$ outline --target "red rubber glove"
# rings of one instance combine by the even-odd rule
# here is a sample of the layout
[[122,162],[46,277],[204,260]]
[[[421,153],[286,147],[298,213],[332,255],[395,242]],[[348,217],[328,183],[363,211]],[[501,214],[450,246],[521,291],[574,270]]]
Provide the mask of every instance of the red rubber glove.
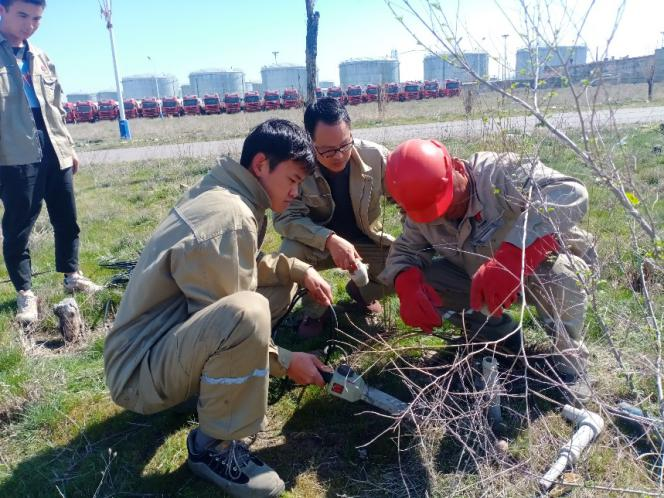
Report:
[[[489,311],[495,316],[502,316],[502,307],[509,308],[514,302],[520,289],[522,254],[521,249],[507,242],[503,242],[492,258],[481,266],[474,275],[471,283],[470,304],[474,310],[479,311],[486,305]],[[553,235],[549,234],[536,240],[526,248],[524,257],[525,263],[524,276],[531,276],[537,267],[547,258],[549,254],[558,250],[558,244]]]
[[441,315],[435,308],[442,306],[442,300],[435,290],[424,281],[424,276],[421,270],[415,267],[411,267],[406,270],[398,274],[395,280],[395,289],[398,295],[400,302],[400,315],[404,322],[409,326],[421,328],[424,332],[431,333],[434,327],[442,326],[442,319]]

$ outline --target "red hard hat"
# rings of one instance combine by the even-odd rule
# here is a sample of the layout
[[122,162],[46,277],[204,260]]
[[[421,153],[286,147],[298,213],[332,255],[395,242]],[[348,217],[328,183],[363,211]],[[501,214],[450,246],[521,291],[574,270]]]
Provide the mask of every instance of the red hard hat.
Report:
[[412,139],[398,145],[388,157],[385,179],[387,188],[391,196],[405,211],[408,216],[415,222],[426,223],[433,221],[443,215],[448,209],[453,197],[452,159],[444,145],[435,140]]

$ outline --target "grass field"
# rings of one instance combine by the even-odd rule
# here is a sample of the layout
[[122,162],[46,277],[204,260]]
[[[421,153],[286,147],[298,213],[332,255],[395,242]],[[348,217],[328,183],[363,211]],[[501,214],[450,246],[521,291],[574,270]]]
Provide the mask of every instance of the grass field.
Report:
[[[130,120],[133,138],[129,146],[138,146],[218,140],[245,136],[252,127],[270,117],[281,117],[298,122],[302,121],[302,109],[285,110],[231,115],[190,116],[180,118]],[[414,124],[466,119],[463,97],[388,103],[382,112],[375,103],[348,107],[355,128],[375,127],[404,124]],[[120,142],[117,122],[100,122],[68,125],[79,151],[126,147],[126,143]],[[601,108],[610,104],[614,107],[656,105],[664,103],[664,85],[656,85],[653,100],[649,105],[646,99],[646,85],[642,84],[603,86],[598,94],[597,107]],[[479,93],[475,98],[470,118],[477,119],[500,114],[521,115],[523,110],[492,93]],[[556,89],[555,96],[542,92],[542,107],[557,112],[573,110],[569,92],[564,89]],[[515,93],[523,98],[528,96],[527,90],[519,89]],[[588,89],[588,99],[592,101],[596,87]]]
[[[32,237],[34,271],[45,273],[35,277],[35,290],[41,296],[42,323],[29,335],[14,322],[15,295],[9,283],[0,289],[0,497],[49,496],[169,496],[188,497],[219,496],[216,489],[194,478],[186,467],[185,436],[195,423],[193,415],[169,412],[147,417],[126,412],[112,403],[104,385],[102,356],[104,337],[121,297],[122,289],[109,289],[92,298],[78,298],[88,330],[86,341],[76,346],[63,346],[51,308],[63,295],[60,275],[53,272],[52,230],[43,214]],[[433,462],[424,460],[408,425],[383,434],[392,421],[363,412],[367,407],[332,399],[316,387],[303,389],[272,380],[268,429],[254,443],[257,453],[275,467],[287,483],[288,497],[342,496],[406,496],[406,485],[413,496],[507,496],[536,495],[536,481],[571,430],[546,404],[535,408],[539,416],[526,425],[514,427],[508,455],[501,461],[487,460],[482,468],[460,473],[458,462],[463,459],[463,449],[443,437]],[[582,225],[598,236],[602,264],[598,300],[628,369],[635,374],[638,393],[629,392],[604,338],[589,316],[588,337],[597,392],[608,405],[626,398],[652,411],[656,401],[653,377],[645,373],[655,360],[652,333],[639,311],[640,295],[632,289],[636,257],[629,249],[631,223],[611,198],[561,145],[535,134],[524,139],[523,148],[538,151],[545,163],[583,179],[590,190],[592,210]],[[159,221],[187,188],[210,168],[208,161],[178,159],[85,168],[77,176],[77,199],[82,232],[81,259],[84,272],[98,282],[107,281],[113,273],[97,265],[107,259],[134,259]],[[591,486],[656,490],[658,481],[651,471],[652,459],[639,456],[612,424],[575,470],[581,486],[571,489],[570,496],[623,495],[599,491]],[[134,122],[134,133],[150,134],[156,141],[205,139],[225,137],[224,133],[241,134],[268,114],[241,115],[232,126],[209,127],[209,122],[225,123],[229,116]],[[643,199],[656,199],[664,184],[664,156],[654,154],[651,147],[664,139],[655,126],[622,130],[624,150],[636,159],[635,177],[646,190]],[[389,356],[381,353],[380,342],[357,333],[340,310],[340,328],[349,333],[355,352],[349,359],[359,368],[375,365],[367,375],[370,382],[407,399],[408,392],[389,371]],[[380,338],[394,347],[409,348],[411,360],[425,366],[436,361],[435,351],[446,346],[442,339],[409,334],[399,319],[394,297],[388,298]],[[481,143],[447,140],[448,149],[462,157],[480,149],[504,149],[510,144],[496,137]],[[318,351],[324,344],[323,339],[297,343],[293,337],[293,317],[280,332],[279,342],[295,349]],[[324,273],[331,280],[338,302],[346,301],[344,276],[338,271]],[[400,225],[396,208],[386,207],[387,228],[396,235]],[[115,124],[74,126],[79,141],[84,140],[78,130],[110,130]],[[173,128],[192,122],[207,124],[174,137]],[[660,200],[652,205],[653,216],[661,225],[664,209]],[[360,108],[351,110],[356,124],[372,119]],[[270,229],[265,249],[277,249],[278,236]],[[437,101],[452,114],[461,100]],[[659,311],[664,299],[660,281],[656,301]],[[426,103],[414,103],[411,120]],[[300,111],[278,113],[296,119]],[[4,265],[0,270],[0,279],[7,279]],[[489,484],[481,479],[489,473],[493,477]]]

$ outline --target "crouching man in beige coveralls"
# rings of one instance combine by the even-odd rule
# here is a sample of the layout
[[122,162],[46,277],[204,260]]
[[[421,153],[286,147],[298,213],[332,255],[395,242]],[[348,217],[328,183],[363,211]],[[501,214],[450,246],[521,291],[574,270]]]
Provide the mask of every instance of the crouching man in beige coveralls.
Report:
[[194,473],[216,484],[234,496],[279,496],[285,485],[275,471],[250,453],[238,440],[262,429],[267,406],[268,376],[288,376],[297,383],[325,385],[317,369],[330,370],[311,354],[286,351],[271,342],[271,323],[284,313],[299,284],[305,287],[320,305],[330,306],[332,298],[330,287],[311,266],[280,254],[265,255],[259,251],[267,226],[266,208],[280,213],[297,196],[299,185],[315,167],[312,145],[305,132],[290,121],[274,119],[257,126],[245,140],[239,164],[229,158],[222,159],[200,182],[188,191],[157,229],[143,251],[126,290],[113,327],[106,340],[104,355],[107,383],[114,401],[127,409],[147,415],[165,410],[198,395],[199,427],[188,436],[189,465]]
[[476,314],[489,324],[489,319],[478,312],[497,317],[515,302],[523,287],[527,304],[534,305],[545,328],[554,340],[553,366],[564,393],[575,401],[585,401],[590,394],[585,375],[588,353],[583,343],[583,329],[587,297],[579,278],[588,278],[595,257],[592,237],[577,226],[588,210],[588,192],[580,181],[549,168],[537,160],[509,153],[479,152],[466,161],[452,157],[441,143],[431,140],[408,140],[398,146],[388,158],[385,183],[392,197],[407,214],[402,234],[392,245],[382,277],[386,284],[393,284],[400,299],[400,313],[405,323],[429,332],[442,324],[441,309],[478,311],[475,315],[466,315],[471,322]]
[[[383,268],[393,237],[383,231],[381,204],[384,200],[383,185],[387,151],[383,146],[365,140],[354,140],[351,131],[351,119],[345,107],[334,98],[327,97],[307,106],[304,115],[305,128],[313,140],[317,163],[314,173],[303,182],[300,196],[282,213],[274,214],[274,229],[284,237],[279,251],[312,264],[318,270],[337,268],[351,272],[356,271],[359,260],[368,265],[369,284],[359,288],[351,279],[346,286],[346,291],[355,302],[357,310],[366,315],[376,315],[382,313],[381,298],[394,292],[390,286],[386,287],[377,279]],[[298,329],[300,337],[312,337],[322,334],[326,309],[306,301],[306,296],[303,303],[305,316]]]

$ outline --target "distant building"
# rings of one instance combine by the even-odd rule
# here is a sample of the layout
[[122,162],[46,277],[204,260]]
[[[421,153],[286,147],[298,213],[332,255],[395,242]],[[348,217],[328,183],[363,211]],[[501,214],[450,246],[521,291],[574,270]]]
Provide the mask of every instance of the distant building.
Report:
[[[639,83],[646,82],[654,65],[654,81],[664,81],[664,49],[657,49],[653,55],[636,57],[613,58],[579,65],[569,66],[564,76],[575,82],[586,80],[591,84],[601,83],[606,84]],[[551,69],[543,73],[542,78],[561,77],[560,70]],[[658,74],[657,70],[658,66],[658,54],[660,58],[662,68]]]

